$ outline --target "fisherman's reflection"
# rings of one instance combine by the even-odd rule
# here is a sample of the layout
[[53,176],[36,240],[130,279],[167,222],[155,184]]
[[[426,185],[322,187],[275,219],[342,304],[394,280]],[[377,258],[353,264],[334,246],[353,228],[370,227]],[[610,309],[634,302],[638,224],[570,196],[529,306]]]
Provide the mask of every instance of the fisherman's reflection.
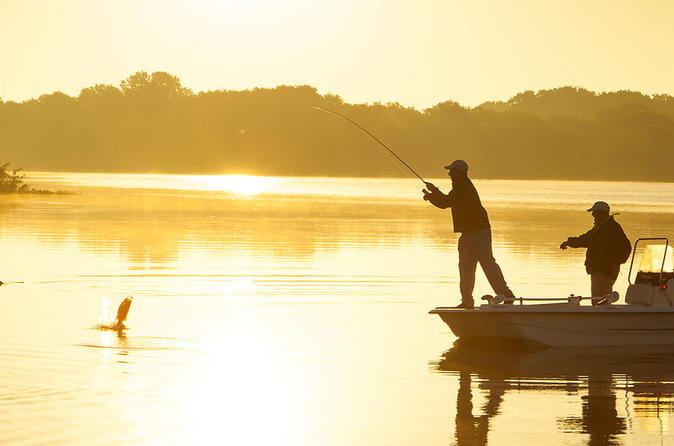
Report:
[[568,417],[561,420],[561,424],[567,431],[585,433],[589,434],[588,446],[612,445],[621,444],[617,436],[626,432],[626,423],[624,418],[618,416],[616,405],[616,396],[612,386],[612,376],[608,374],[595,374],[588,377],[588,395],[582,397],[582,408],[581,417]]
[[459,389],[457,395],[457,411],[455,427],[455,434],[457,446],[486,445],[488,440],[489,424],[490,419],[499,413],[499,408],[503,400],[503,396],[505,392],[505,383],[503,379],[486,379],[486,387],[489,391],[487,401],[482,409],[483,415],[477,416],[473,416],[472,389],[472,381],[470,372],[466,371],[461,371],[459,377]]
[[[440,371],[459,372],[459,388],[457,394],[457,410],[455,424],[455,437],[457,446],[487,445],[491,419],[498,415],[506,392],[511,386],[510,380],[519,380],[524,377],[549,380],[544,386],[547,390],[562,378],[567,382],[559,387],[560,391],[576,393],[580,392],[579,386],[568,384],[568,378],[578,379],[578,375],[573,373],[573,368],[555,376],[555,367],[550,358],[560,355],[555,350],[539,353],[523,351],[485,351],[459,342],[447,352],[437,366]],[[580,417],[566,417],[558,421],[559,428],[567,432],[589,434],[587,444],[591,446],[619,444],[619,435],[626,432],[626,420],[618,416],[612,373],[594,371],[588,374],[587,394],[581,397],[582,408]],[[479,388],[487,390],[486,401],[481,410],[482,415],[473,415],[472,383],[475,376],[479,384]],[[517,386],[520,391],[530,387]],[[587,371],[581,361],[580,367]],[[539,390],[534,384],[533,390]]]

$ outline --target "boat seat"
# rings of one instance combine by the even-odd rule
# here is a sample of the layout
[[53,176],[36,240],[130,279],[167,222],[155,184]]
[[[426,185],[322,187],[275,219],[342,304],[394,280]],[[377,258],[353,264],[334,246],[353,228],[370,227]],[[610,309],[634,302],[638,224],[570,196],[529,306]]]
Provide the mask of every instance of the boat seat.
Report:
[[625,298],[626,303],[629,305],[639,305],[650,306],[652,302],[653,296],[654,287],[651,285],[643,283],[637,284],[632,284],[628,286]]
[[636,283],[627,287],[627,292],[625,295],[625,302],[629,305],[641,305],[650,306],[653,301],[653,291],[655,287],[651,285],[644,283]]
[[628,305],[638,305],[660,307],[669,307],[674,306],[674,279],[670,279],[663,287],[655,286],[648,283],[638,283],[629,285],[626,294],[625,300]]

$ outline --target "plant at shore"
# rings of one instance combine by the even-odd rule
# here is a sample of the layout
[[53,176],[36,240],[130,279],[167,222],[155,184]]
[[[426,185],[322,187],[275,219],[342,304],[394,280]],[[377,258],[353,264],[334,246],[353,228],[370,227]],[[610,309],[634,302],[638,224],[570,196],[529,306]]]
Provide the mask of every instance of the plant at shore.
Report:
[[50,193],[49,191],[34,189],[24,182],[25,176],[20,174],[21,168],[9,169],[10,162],[5,163],[0,165],[0,194],[15,193]]
[[26,192],[29,187],[24,181],[25,176],[20,174],[21,169],[10,169],[9,167],[10,163],[8,162],[0,165],[0,193],[17,193]]

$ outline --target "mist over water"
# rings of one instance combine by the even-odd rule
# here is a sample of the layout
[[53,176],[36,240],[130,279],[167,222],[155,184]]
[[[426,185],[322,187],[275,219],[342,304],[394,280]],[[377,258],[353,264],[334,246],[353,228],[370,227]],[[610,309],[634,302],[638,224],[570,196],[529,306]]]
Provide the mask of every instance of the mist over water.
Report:
[[[26,282],[0,288],[3,311],[0,340],[0,444],[209,444],[366,445],[527,444],[666,444],[674,440],[671,430],[674,362],[660,352],[556,352],[512,353],[497,347],[488,354],[458,344],[438,317],[426,313],[435,306],[458,304],[457,234],[452,232],[450,212],[436,209],[421,200],[421,183],[414,180],[34,173],[30,182],[37,187],[72,190],[75,195],[0,197],[0,280]],[[514,293],[525,296],[561,296],[589,293],[589,279],[583,268],[584,250],[558,250],[560,241],[588,230],[593,220],[585,210],[595,200],[609,201],[630,238],[674,235],[674,184],[640,183],[476,180],[476,185],[491,218],[495,255]],[[94,331],[105,298],[114,310],[127,294],[134,297],[124,333]],[[474,296],[492,292],[480,270]],[[624,264],[615,289],[625,296],[627,268]],[[449,180],[435,181],[446,192]]]

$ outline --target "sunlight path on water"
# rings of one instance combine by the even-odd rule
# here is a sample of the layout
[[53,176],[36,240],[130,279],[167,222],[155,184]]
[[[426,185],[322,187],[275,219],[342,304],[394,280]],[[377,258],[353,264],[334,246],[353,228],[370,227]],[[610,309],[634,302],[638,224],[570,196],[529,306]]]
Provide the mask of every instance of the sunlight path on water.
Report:
[[[158,174],[113,174],[28,172],[32,184],[51,189],[88,188],[96,187],[109,188],[225,192],[241,195],[254,195],[263,193],[274,196],[310,196],[338,198],[364,198],[382,200],[395,199],[401,201],[418,203],[422,184],[415,179],[365,178],[344,179],[323,177],[270,177],[250,175],[180,175]],[[620,182],[596,181],[566,181],[546,180],[542,181],[474,179],[483,201],[493,206],[573,210],[581,203],[592,204],[599,197],[621,211],[674,213],[674,183]],[[448,178],[429,179],[446,192],[452,187]]]

